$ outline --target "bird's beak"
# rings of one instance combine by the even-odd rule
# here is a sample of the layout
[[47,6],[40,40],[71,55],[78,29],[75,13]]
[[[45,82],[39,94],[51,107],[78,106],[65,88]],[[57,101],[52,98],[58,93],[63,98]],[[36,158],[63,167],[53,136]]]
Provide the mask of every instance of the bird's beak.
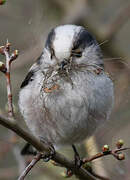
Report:
[[65,59],[61,61],[59,65],[59,69],[64,70],[67,65],[69,62],[67,59]]

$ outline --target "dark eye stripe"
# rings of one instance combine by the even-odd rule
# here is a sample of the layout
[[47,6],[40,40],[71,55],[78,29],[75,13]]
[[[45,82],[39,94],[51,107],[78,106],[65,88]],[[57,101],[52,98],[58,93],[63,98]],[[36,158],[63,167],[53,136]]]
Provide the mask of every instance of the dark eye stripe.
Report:
[[45,47],[47,48],[51,48],[52,47],[52,43],[55,37],[55,30],[53,28],[48,35],[48,37],[46,41]]
[[87,46],[89,46],[93,44],[97,44],[96,40],[95,39],[86,29],[82,28],[78,34],[77,33],[74,39],[74,41],[73,50],[78,49],[84,50],[83,49]]
[[55,53],[54,52],[53,46],[53,42],[55,38],[55,31],[53,28],[50,33],[49,32],[47,40],[45,46],[45,47],[49,49],[51,54],[51,59],[53,57]]

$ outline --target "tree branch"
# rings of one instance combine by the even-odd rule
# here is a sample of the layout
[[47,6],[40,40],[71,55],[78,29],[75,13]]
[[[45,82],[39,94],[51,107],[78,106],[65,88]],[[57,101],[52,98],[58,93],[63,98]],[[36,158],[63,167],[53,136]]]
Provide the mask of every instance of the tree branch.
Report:
[[[48,153],[50,152],[49,147],[46,145],[42,143],[36,138],[31,134],[28,132],[24,130],[17,124],[15,123],[19,121],[12,121],[8,118],[1,115],[0,116],[0,124],[5,127],[13,131],[14,132],[26,141],[36,148],[39,152]],[[88,172],[82,167],[78,169],[75,169],[75,165],[74,162],[69,160],[64,157],[65,156],[59,153],[57,151],[52,159],[53,160],[57,163],[63,165],[61,166],[68,168],[66,169],[71,169],[74,174],[80,179],[85,180],[89,179],[90,180],[95,180],[95,178]]]

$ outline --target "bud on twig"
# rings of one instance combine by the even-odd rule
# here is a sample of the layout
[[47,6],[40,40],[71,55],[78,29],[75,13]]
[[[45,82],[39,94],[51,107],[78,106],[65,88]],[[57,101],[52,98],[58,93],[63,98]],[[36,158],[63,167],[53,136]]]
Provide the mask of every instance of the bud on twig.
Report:
[[5,47],[4,46],[0,46],[0,54],[4,55],[4,49]]
[[71,170],[67,170],[67,172],[62,172],[61,174],[64,178],[68,178],[72,177],[73,174]]
[[6,69],[7,70],[4,63],[0,61],[0,71],[4,73],[6,73]]
[[18,50],[15,50],[10,57],[10,61],[11,61],[15,60],[18,56]]
[[67,170],[67,174],[66,172],[68,178],[72,176],[73,174],[74,173],[70,170]]
[[122,153],[118,154],[118,155],[117,159],[120,160],[124,160],[125,159],[125,155]]
[[7,51],[8,52],[9,52],[11,44],[11,43],[8,42],[8,39],[5,47]]
[[103,153],[110,151],[109,150],[109,146],[108,145],[104,145],[102,149]]
[[119,142],[116,143],[116,145],[118,149],[122,148],[123,144],[124,146],[124,141],[121,139],[117,141]]

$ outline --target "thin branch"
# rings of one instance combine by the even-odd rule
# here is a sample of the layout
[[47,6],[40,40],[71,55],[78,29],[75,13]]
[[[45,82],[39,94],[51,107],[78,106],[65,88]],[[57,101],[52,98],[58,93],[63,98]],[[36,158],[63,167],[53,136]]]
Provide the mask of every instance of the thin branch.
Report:
[[98,154],[91,156],[93,157],[88,158],[84,158],[83,160],[83,164],[90,162],[94,160],[108,155],[112,155],[114,157],[118,160],[124,160],[124,158],[125,158],[123,153],[118,153],[126,150],[130,150],[130,148],[128,147],[125,148],[123,148],[112,150],[108,150],[104,152],[96,153]]
[[[18,55],[18,51],[16,49],[10,56],[10,48],[11,44],[10,44],[7,39],[7,42],[5,46],[1,46],[0,49],[0,53],[5,56],[5,60],[6,62],[4,66],[4,62],[2,65],[1,63],[1,71],[5,74],[6,80],[7,94],[8,110],[8,117],[12,119],[14,122],[14,115],[12,99],[12,94],[11,79],[10,75],[11,71],[11,63],[16,59]],[[15,143],[15,146],[13,146],[12,151],[18,163],[19,170],[20,174],[26,166],[25,167],[25,162],[23,157],[21,156],[19,147],[16,145],[16,141],[12,143],[14,145]],[[10,134],[10,137],[12,137],[16,139],[18,138],[12,131]]]
[[11,63],[16,59],[18,55],[18,51],[16,49],[10,56],[9,52],[10,54],[10,45],[11,45],[8,41],[7,39],[7,42],[5,46],[1,46],[0,49],[0,54],[5,55],[6,59],[6,63],[5,64],[1,62],[0,67],[0,71],[1,71],[5,74],[7,85],[7,94],[8,102],[7,100],[8,104],[8,113],[9,117],[13,119],[14,117],[13,109],[12,98],[11,82],[10,75],[11,67]]
[[26,176],[35,165],[41,158],[42,156],[42,154],[38,153],[30,163],[25,169],[22,173],[18,179],[19,180],[24,180],[24,179]]
[[14,51],[11,55],[11,56],[9,55],[10,47],[10,45],[12,44],[8,43],[8,39],[5,47],[3,51],[6,58],[6,71],[5,76],[6,74],[7,89],[8,105],[8,114],[10,118],[14,118],[13,106],[12,101],[12,94],[11,81],[10,77],[11,65],[12,61],[13,61],[17,58],[18,54],[17,50]]

